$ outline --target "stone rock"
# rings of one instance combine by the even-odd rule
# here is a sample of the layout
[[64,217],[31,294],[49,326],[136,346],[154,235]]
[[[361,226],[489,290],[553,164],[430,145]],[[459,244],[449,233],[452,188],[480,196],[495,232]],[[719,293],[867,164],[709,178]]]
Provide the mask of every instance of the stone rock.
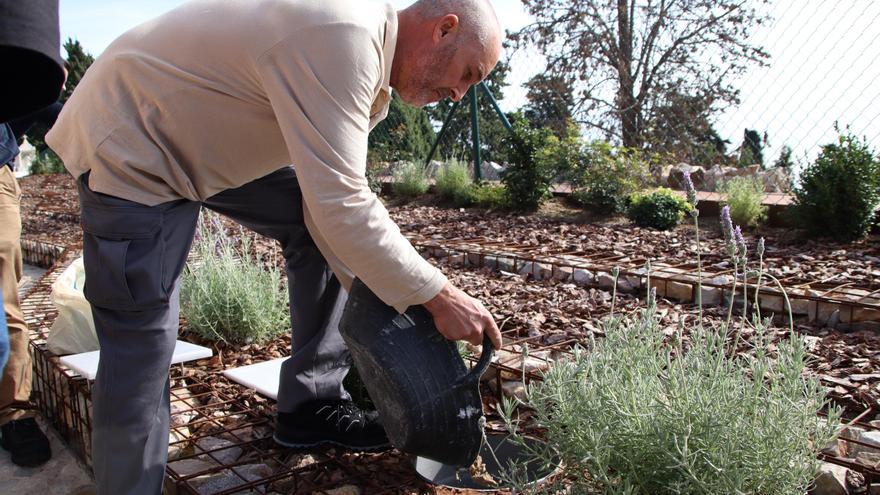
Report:
[[838,438],[840,440],[841,448],[840,449],[842,456],[855,458],[857,454],[853,448],[856,444],[846,441],[849,440],[858,440],[861,434],[865,432],[863,428],[855,426],[850,426],[840,431]]
[[835,303],[818,302],[816,321],[818,323],[833,327],[839,320],[839,305]]
[[454,266],[462,266],[465,262],[465,256],[462,254],[451,254],[446,258],[449,263]]
[[787,312],[785,301],[782,296],[768,295],[762,294],[759,299],[761,309],[778,314],[782,314]]
[[169,434],[169,440],[168,455],[169,459],[175,459],[184,455],[188,450],[188,446],[186,441],[191,435],[191,433],[187,427],[182,427],[178,426],[170,429]]
[[809,493],[811,495],[848,495],[846,484],[846,476],[847,468],[826,462],[822,462],[819,472]]
[[668,298],[686,302],[691,301],[693,296],[693,286],[690,284],[672,281],[667,281],[666,286],[666,297]]
[[684,172],[689,172],[694,186],[698,190],[705,190],[706,185],[705,176],[706,174],[705,169],[699,166],[692,166],[686,163],[679,163],[670,169],[666,182],[667,186],[675,190],[684,190]]
[[[521,353],[514,352],[503,350],[498,350],[493,358],[493,362],[517,370],[523,370],[523,362]],[[530,354],[525,360],[524,369],[526,373],[540,374],[549,370],[551,364],[547,356],[539,354],[534,355]],[[514,372],[503,370],[501,372],[501,378],[505,380],[521,380],[520,372]],[[480,377],[484,381],[494,380],[498,372],[497,367],[491,367]]]
[[868,466],[873,469],[877,469],[878,465],[880,465],[880,451],[876,451],[874,452],[860,452],[856,457],[856,461],[860,464]]
[[[506,167],[495,162],[482,162],[480,169],[482,174],[482,179],[489,181],[499,181]],[[469,162],[469,166],[470,170],[473,170],[473,162]]]
[[604,290],[613,290],[615,283],[614,278],[611,274],[603,272],[599,272],[597,276],[597,281],[600,288]]
[[573,274],[573,268],[566,266],[556,266],[554,265],[552,270],[553,278],[557,280],[566,281],[572,278]]
[[[271,476],[273,472],[272,468],[264,464],[248,464],[197,477],[189,480],[190,484],[202,494],[212,494],[236,488],[248,482],[254,481]],[[257,493],[250,490],[245,492],[236,492],[239,493]]]
[[761,173],[763,180],[765,192],[787,192],[791,190],[792,182],[791,175],[784,169],[774,167]]
[[880,322],[880,310],[871,308],[857,307],[853,309],[853,313],[852,318],[853,322]]
[[189,476],[200,472],[209,470],[217,467],[217,463],[195,458],[190,458],[169,463],[169,465],[174,472],[181,476]]
[[483,266],[484,262],[482,255],[477,253],[468,253],[466,259],[466,266],[470,266],[477,267]]
[[553,274],[553,267],[542,263],[527,261],[520,266],[518,273],[523,276],[530,275],[536,280],[543,280],[551,278]]
[[848,452],[848,457],[852,457],[856,458],[863,453],[880,453],[880,431],[861,431],[858,435],[857,440],[862,443],[868,446],[854,443],[849,443]]
[[595,275],[591,271],[580,268],[576,268],[573,273],[573,279],[575,283],[580,286],[585,286],[590,285],[594,283]]
[[497,260],[497,269],[501,271],[512,272],[514,271],[514,261],[512,258],[502,257],[498,257]]
[[813,315],[810,319],[814,319],[816,314],[818,305],[816,301],[794,297],[790,296],[790,301],[792,313],[796,315]]
[[632,292],[641,288],[642,282],[641,277],[635,276],[620,276],[618,280],[618,290],[622,292]]
[[213,451],[198,457],[205,460],[207,460],[212,457],[220,463],[225,465],[234,463],[242,455],[242,449],[229,440],[216,437],[205,437],[198,440],[196,444],[203,452]]

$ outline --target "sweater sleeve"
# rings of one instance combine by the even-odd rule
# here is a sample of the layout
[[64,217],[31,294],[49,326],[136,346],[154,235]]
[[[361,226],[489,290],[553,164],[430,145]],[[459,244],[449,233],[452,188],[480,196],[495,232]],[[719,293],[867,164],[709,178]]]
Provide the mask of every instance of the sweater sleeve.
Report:
[[446,278],[438,269],[423,259],[402,234],[374,193],[370,191],[365,175],[371,103],[381,80],[382,48],[378,36],[359,26],[333,25],[298,32],[277,44],[258,59],[258,73],[282,132],[298,177],[304,201],[327,248],[384,302],[402,312],[409,306],[426,302],[437,294],[446,283]]

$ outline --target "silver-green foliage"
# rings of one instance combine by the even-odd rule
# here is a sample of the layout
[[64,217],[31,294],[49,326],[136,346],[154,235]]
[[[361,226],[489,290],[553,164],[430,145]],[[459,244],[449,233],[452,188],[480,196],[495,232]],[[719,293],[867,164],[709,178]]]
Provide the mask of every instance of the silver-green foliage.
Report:
[[[840,415],[833,407],[827,420],[818,420],[816,413],[826,405],[824,391],[816,379],[804,375],[806,353],[803,338],[795,334],[779,343],[774,352],[761,323],[756,326],[753,354],[733,357],[725,344],[726,326],[712,329],[696,325],[687,344],[682,345],[681,333],[670,343],[665,343],[652,303],[646,311],[629,319],[611,318],[605,322],[607,338],[591,343],[592,350],[575,349],[573,361],[558,364],[548,371],[543,381],[529,385],[529,403],[551,446],[558,450],[574,488],[571,492],[642,495],[675,494],[749,494],[804,495],[818,470],[817,451],[832,438]],[[512,418],[514,405],[507,400],[504,416]],[[553,453],[547,450],[533,454],[545,460]],[[517,484],[522,483],[514,468],[509,477]],[[516,420],[507,419],[512,432],[516,429]]]
[[246,235],[242,235],[240,245],[236,247],[220,226],[213,213],[200,217],[197,238],[194,247],[199,262],[194,265],[188,265],[183,275],[180,295],[181,313],[186,319],[188,326],[204,338],[211,340],[220,340],[232,343],[247,343],[264,341],[284,332],[289,328],[288,301],[287,292],[282,288],[280,271],[274,265],[266,270],[250,252],[250,241]]
[[450,162],[445,168],[441,169],[437,175],[435,185],[436,191],[438,195],[447,200],[457,201],[460,198],[466,196],[471,182],[466,164],[459,162]]
[[720,189],[727,197],[725,203],[730,206],[730,214],[732,221],[736,224],[753,228],[766,219],[768,207],[762,205],[764,193],[764,187],[762,181],[755,177],[736,177],[722,185]]
[[416,197],[425,194],[429,188],[428,177],[428,171],[424,166],[411,162],[405,162],[398,167],[394,174],[394,180],[392,190],[395,196],[404,197]]

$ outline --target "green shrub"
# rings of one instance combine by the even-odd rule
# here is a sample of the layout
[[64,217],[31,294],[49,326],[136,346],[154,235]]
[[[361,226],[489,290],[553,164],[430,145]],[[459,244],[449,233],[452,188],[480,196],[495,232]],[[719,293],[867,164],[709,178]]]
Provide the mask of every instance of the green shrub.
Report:
[[763,182],[757,177],[736,177],[721,185],[719,192],[726,194],[727,198],[722,204],[728,205],[731,218],[734,224],[746,227],[754,227],[766,219],[768,207],[762,205],[764,194]]
[[[739,357],[725,344],[726,326],[704,329],[692,322],[688,342],[683,344],[681,334],[666,343],[653,306],[648,309],[631,319],[609,318],[604,324],[606,338],[592,343],[589,351],[576,347],[572,361],[558,363],[545,374],[543,382],[533,382],[527,386],[528,405],[534,409],[534,418],[546,433],[549,448],[533,449],[531,454],[536,460],[550,462],[556,449],[561,456],[568,482],[574,484],[565,492],[640,495],[671,494],[745,494],[804,495],[818,471],[817,451],[833,438],[839,424],[840,410],[830,407],[828,420],[819,420],[816,414],[826,406],[825,391],[816,378],[804,375],[807,356],[803,337],[793,334],[774,345],[759,324],[752,340],[754,355]],[[507,400],[501,410],[512,432],[517,428],[513,401]],[[523,484],[520,470],[514,469],[505,476],[514,486]],[[544,488],[544,493],[557,493],[558,486]],[[513,434],[514,441],[522,442],[522,434]]]
[[481,208],[494,209],[506,208],[507,195],[505,191],[505,187],[501,185],[495,185],[483,182],[484,183],[472,184],[467,192],[470,204]]
[[573,171],[569,180],[574,188],[572,196],[578,203],[594,211],[605,214],[624,213],[629,196],[645,187],[650,180],[649,164],[639,151],[625,148],[616,148],[605,142],[595,142],[584,147],[583,157]]
[[180,294],[181,313],[186,319],[188,326],[203,338],[234,343],[247,343],[264,341],[285,332],[290,328],[287,291],[282,288],[280,271],[274,267],[265,270],[250,252],[250,241],[243,235],[240,246],[235,247],[232,240],[226,235],[216,215],[208,213],[200,218],[194,250],[200,262],[195,266],[188,266],[183,275]]
[[550,186],[555,174],[552,167],[545,159],[544,151],[552,135],[550,131],[545,128],[539,129],[531,128],[525,120],[516,120],[514,124],[514,131],[505,138],[505,143],[509,148],[509,156],[510,162],[501,176],[501,180],[505,187],[505,205],[511,209],[525,211],[537,209],[550,194]]
[[469,187],[471,182],[467,165],[460,162],[450,162],[447,166],[438,172],[435,183],[436,192],[444,199],[454,201],[464,195]]
[[30,174],[49,174],[64,173],[65,169],[62,160],[55,153],[50,150],[46,150],[46,152],[37,154],[30,167]]
[[685,213],[689,212],[692,207],[685,199],[675,194],[672,190],[665,188],[660,188],[652,192],[646,193],[636,193],[630,196],[627,209],[627,217],[637,225],[641,227],[652,228],[660,230],[669,230],[678,225],[684,217]]
[[799,225],[813,235],[833,237],[843,241],[856,240],[866,235],[872,224],[877,206],[880,202],[880,162],[866,142],[848,133],[840,133],[838,128],[839,135],[838,142],[822,146],[819,157],[801,173],[800,182],[795,188],[795,204],[794,215]]
[[398,167],[394,173],[394,180],[392,190],[395,196],[407,198],[413,198],[425,194],[429,188],[427,168],[412,162],[405,162]]

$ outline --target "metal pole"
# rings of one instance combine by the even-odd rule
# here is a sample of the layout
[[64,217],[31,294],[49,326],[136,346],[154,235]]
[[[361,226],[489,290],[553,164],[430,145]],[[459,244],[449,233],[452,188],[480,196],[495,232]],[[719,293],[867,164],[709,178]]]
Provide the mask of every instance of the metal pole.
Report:
[[473,151],[474,171],[474,178],[476,182],[482,181],[481,170],[480,139],[479,129],[478,114],[477,89],[476,86],[472,86],[469,91],[470,95],[472,130]]
[[448,126],[454,114],[460,103],[460,100],[455,102],[449,111],[446,117],[439,133],[430,151],[425,163],[426,168],[429,166],[432,159],[441,140],[445,134]]
[[512,132],[513,130],[512,126],[504,114],[501,110],[496,100],[488,87],[484,81],[480,81],[480,86],[484,93],[489,99],[493,107],[502,123],[507,130]]

